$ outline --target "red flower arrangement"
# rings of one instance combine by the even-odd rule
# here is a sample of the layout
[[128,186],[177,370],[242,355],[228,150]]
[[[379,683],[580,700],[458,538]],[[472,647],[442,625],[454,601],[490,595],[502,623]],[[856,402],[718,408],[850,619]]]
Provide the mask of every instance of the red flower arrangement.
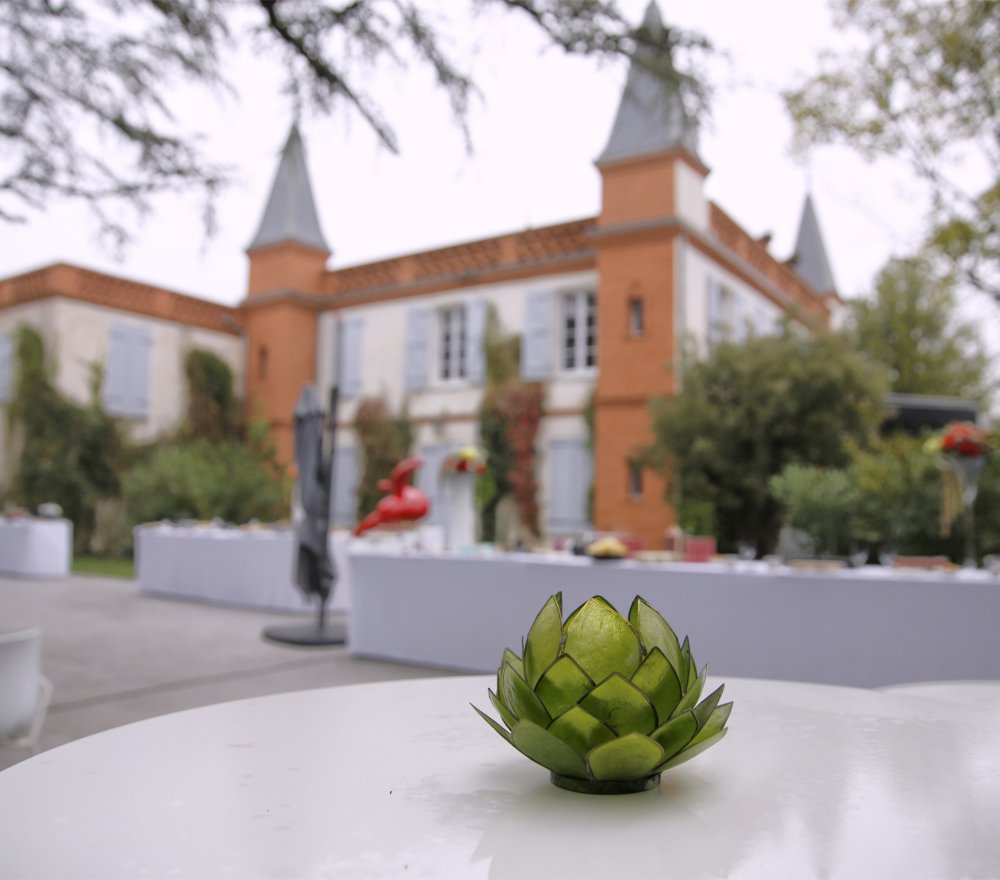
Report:
[[992,448],[986,431],[974,424],[968,422],[952,423],[948,426],[941,440],[941,451],[948,455],[963,458],[978,458],[988,455]]
[[484,473],[486,469],[485,462],[476,447],[466,446],[455,451],[446,458],[442,466],[443,472],[473,473],[478,475]]

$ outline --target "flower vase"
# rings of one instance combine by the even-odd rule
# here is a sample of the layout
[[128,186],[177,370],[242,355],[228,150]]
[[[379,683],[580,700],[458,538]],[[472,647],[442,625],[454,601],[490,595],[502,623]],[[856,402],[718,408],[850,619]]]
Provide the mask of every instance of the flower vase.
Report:
[[475,474],[469,471],[456,471],[445,474],[442,482],[444,537],[445,549],[450,552],[459,552],[474,545],[476,541]]
[[978,483],[986,461],[985,456],[953,458],[951,464],[958,479],[964,515],[965,537],[965,554],[964,567],[969,568],[977,568],[977,558],[975,544],[975,529],[974,506],[978,492]]

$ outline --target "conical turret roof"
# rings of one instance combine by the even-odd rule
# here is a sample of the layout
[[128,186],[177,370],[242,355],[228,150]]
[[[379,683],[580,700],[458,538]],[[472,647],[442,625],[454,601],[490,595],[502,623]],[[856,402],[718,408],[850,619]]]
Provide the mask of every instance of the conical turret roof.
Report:
[[247,249],[251,251],[269,245],[281,243],[300,243],[330,254],[330,250],[320,226],[307,167],[304,145],[297,124],[293,123],[283,149],[267,202],[257,231]]
[[[685,112],[677,84],[667,81],[655,72],[655,67],[670,59],[657,56],[652,49],[642,49],[632,61],[626,83],[607,145],[597,160],[599,164],[658,152],[681,146],[697,157],[697,124]],[[654,39],[662,35],[664,28],[662,18],[655,0],[651,0],[645,12],[643,27]]]
[[801,218],[793,258],[793,264],[796,271],[813,289],[820,293],[836,292],[836,287],[811,194],[807,194]]

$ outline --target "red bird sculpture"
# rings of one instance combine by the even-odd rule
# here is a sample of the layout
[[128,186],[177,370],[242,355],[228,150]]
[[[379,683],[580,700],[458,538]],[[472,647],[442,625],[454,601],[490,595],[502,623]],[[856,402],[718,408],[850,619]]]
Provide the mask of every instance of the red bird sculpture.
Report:
[[378,501],[375,510],[370,513],[359,523],[354,531],[354,536],[359,536],[370,529],[385,525],[413,522],[422,518],[429,512],[430,502],[426,495],[417,488],[409,484],[410,477],[423,463],[420,458],[407,458],[397,464],[392,470],[388,479],[379,481],[378,488],[388,494]]

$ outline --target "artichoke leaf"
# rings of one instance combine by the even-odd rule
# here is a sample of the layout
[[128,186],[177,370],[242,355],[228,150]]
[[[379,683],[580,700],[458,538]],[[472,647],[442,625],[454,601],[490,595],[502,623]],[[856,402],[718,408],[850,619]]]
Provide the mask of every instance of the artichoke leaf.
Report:
[[724,685],[718,688],[696,706],[693,711],[698,723],[699,730],[703,727],[720,702]]
[[682,690],[680,682],[675,671],[659,647],[654,647],[630,680],[644,693],[653,705],[657,716],[657,724],[661,724],[669,718],[681,699]]
[[714,709],[708,719],[700,728],[689,744],[693,746],[716,735],[725,728],[732,709],[733,703],[729,702],[721,705]]
[[656,769],[662,771],[678,766],[695,757],[702,752],[719,742],[728,732],[728,728],[724,728],[715,734],[696,744],[690,746],[668,761]]
[[567,710],[594,688],[594,683],[572,658],[564,654],[557,659],[544,671],[535,687],[535,692],[548,712],[553,718]]
[[624,677],[616,673],[610,676],[598,685],[580,701],[579,705],[589,713],[612,729],[620,736],[635,732],[649,735],[656,726],[656,713],[653,706],[643,692]]
[[[629,611],[628,620],[641,639],[647,651],[651,652],[655,648],[659,648],[674,669],[680,682],[685,683],[687,669],[683,669],[680,644],[676,635],[662,615],[640,597],[636,596]],[[681,675],[682,669],[686,675]]]
[[566,623],[563,651],[574,659],[593,681],[600,682],[614,673],[629,677],[637,670],[642,658],[639,637],[628,621],[602,597],[589,598]]
[[562,639],[562,614],[561,593],[557,593],[549,598],[536,617],[530,628],[526,638],[523,659],[523,675],[530,687],[535,688],[541,675],[557,659]]
[[588,778],[589,774],[585,760],[568,744],[544,728],[528,720],[521,720],[514,728],[511,739],[513,745],[523,754],[540,765],[559,774],[579,778]]
[[664,758],[663,749],[654,741],[639,733],[631,733],[597,747],[588,755],[587,762],[594,777],[599,780],[625,780],[638,779],[652,774]]
[[673,712],[673,716],[675,717],[685,711],[693,708],[697,704],[702,692],[707,674],[707,665],[690,688],[686,691],[678,705]]
[[573,706],[553,721],[547,730],[551,733],[567,743],[579,753],[584,756],[593,749],[616,738],[615,732],[602,722],[591,715],[579,706]]
[[512,737],[510,733],[491,717],[486,714],[473,704],[470,704],[484,721],[485,721],[502,737],[509,743],[513,745]]
[[664,760],[668,760],[683,750],[692,740],[698,731],[698,723],[691,710],[687,710],[659,727],[651,734],[651,738],[663,748],[665,756]]
[[[505,663],[509,663],[518,674],[524,677],[523,660],[509,648],[505,648],[501,660],[501,668]],[[498,668],[498,676],[500,670]]]
[[516,718],[493,691],[488,689],[488,694],[492,704],[507,726],[508,730],[512,730],[516,722]]
[[686,635],[681,648],[681,661],[682,667],[679,671],[679,677],[686,690],[692,686],[692,671],[696,669],[691,655],[689,639]]
[[522,677],[516,672],[510,664],[505,664],[501,667],[499,696],[509,710],[518,720],[529,719],[546,728],[551,720],[544,706]]

